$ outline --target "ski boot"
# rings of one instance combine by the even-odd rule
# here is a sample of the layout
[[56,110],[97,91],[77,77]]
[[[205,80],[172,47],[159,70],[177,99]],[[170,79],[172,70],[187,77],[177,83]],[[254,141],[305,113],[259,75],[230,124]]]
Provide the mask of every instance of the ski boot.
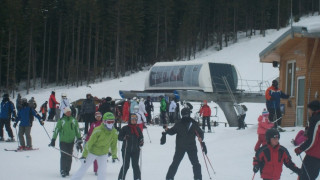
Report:
[[25,146],[20,146],[16,149],[20,151],[25,150]]
[[99,175],[97,174],[99,173],[95,172],[95,176]]
[[209,130],[208,129],[208,133],[211,133],[213,131]]
[[27,146],[23,149],[26,150],[32,150],[32,146]]
[[64,170],[60,170],[61,175],[62,177],[66,177],[66,172]]

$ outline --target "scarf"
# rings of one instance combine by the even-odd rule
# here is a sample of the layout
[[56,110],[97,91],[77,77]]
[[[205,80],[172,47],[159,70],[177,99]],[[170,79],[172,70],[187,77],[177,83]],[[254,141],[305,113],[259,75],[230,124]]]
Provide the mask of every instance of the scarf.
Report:
[[139,137],[139,134],[137,130],[137,125],[136,124],[134,125],[130,124],[132,125],[127,125],[130,127],[131,131],[131,133],[137,135],[135,136]]

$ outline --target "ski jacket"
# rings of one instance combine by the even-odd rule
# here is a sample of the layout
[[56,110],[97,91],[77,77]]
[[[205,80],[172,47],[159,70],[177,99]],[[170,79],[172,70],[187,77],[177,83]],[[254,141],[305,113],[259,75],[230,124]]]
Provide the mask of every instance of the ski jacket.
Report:
[[135,113],[134,110],[134,106],[138,105],[137,101],[133,100],[131,100],[130,107],[130,113]]
[[47,103],[46,103],[42,104],[42,106],[40,108],[40,112],[43,113],[43,114],[48,112],[47,107]]
[[69,107],[70,109],[70,104],[68,99],[66,98],[62,98],[60,102],[60,108],[59,106],[60,112],[60,117],[61,119],[64,113],[64,108]]
[[195,120],[189,117],[189,118],[183,117],[180,122],[177,123],[176,122],[174,126],[166,131],[166,133],[170,135],[174,135],[177,134],[176,137],[176,151],[177,149],[188,150],[195,150],[197,149],[195,137],[196,137],[198,133],[200,137],[203,141],[204,137],[204,134],[202,130],[200,128]]
[[56,100],[55,95],[53,94],[51,94],[49,100],[49,108],[52,109],[52,108],[56,108],[56,105],[59,104]]
[[284,94],[280,89],[276,89],[275,87],[271,86],[266,90],[265,94],[266,102],[267,109],[268,108],[274,108],[272,109],[279,108],[280,106],[280,98],[287,99],[289,98],[289,95]]
[[140,149],[140,145],[142,141],[143,143],[144,138],[142,133],[140,129],[136,124],[135,128],[136,128],[139,135],[138,137],[131,129],[130,126],[127,125],[123,127],[122,128],[119,133],[118,138],[119,141],[124,141],[122,144],[122,151],[125,151],[126,148],[127,153],[130,152],[138,152]]
[[89,98],[91,99],[85,99],[82,104],[81,109],[81,115],[85,114],[94,113],[95,113],[95,104],[93,98]]
[[199,114],[200,112],[200,116],[206,117],[210,117],[211,115],[211,110],[209,106],[207,105],[203,105],[201,108]]
[[274,126],[274,123],[271,122],[267,119],[269,118],[261,115],[258,118],[258,125],[257,134],[266,134],[266,131]]
[[143,114],[146,114],[147,113],[145,107],[145,105],[143,101],[140,101],[139,104],[139,112]]
[[165,98],[162,98],[160,102],[160,112],[166,112],[167,108],[167,106]]
[[153,111],[154,109],[153,110],[153,105],[152,101],[147,99],[145,102],[145,108],[147,112]]
[[22,108],[22,103],[21,96],[18,95],[18,96],[16,100],[16,107],[18,111]]
[[36,117],[39,121],[41,124],[41,118],[36,112],[34,109],[29,107],[30,106],[26,106],[24,107],[23,107],[19,110],[17,120],[16,118],[16,122],[17,124],[20,120],[20,122],[19,126],[24,127],[29,127],[29,126],[31,127],[33,123],[33,118],[31,118],[32,116]]
[[122,119],[125,123],[126,122],[129,120],[129,106],[130,106],[128,101],[125,101],[122,108]]
[[261,179],[266,179],[279,180],[282,172],[282,167],[284,163],[287,168],[297,173],[301,170],[292,162],[291,157],[287,149],[284,147],[278,144],[277,146],[273,147],[268,144],[263,146],[256,152],[256,154],[254,158],[253,165],[259,165],[260,169]]
[[65,116],[63,118],[59,119],[55,128],[54,133],[52,137],[52,139],[56,139],[59,133],[59,136],[60,142],[71,143],[73,143],[75,139],[75,138],[80,139],[81,137],[78,122],[74,117],[70,116],[71,117]]
[[82,155],[83,157],[87,157],[88,153],[90,153],[99,156],[103,155],[108,154],[110,147],[111,147],[112,158],[117,158],[117,138],[118,140],[117,130],[113,127],[112,130],[108,130],[102,123],[101,125],[95,128],[94,129],[90,138],[86,144],[85,143],[85,148],[83,153]]
[[113,113],[113,111],[112,111],[110,102],[104,101],[99,107],[98,111],[101,112],[102,115],[106,113],[106,112],[110,112]]
[[36,109],[37,105],[36,101],[34,99],[30,99],[28,102],[28,104],[31,108]]
[[89,139],[94,129],[95,128],[101,125],[102,121],[101,119],[100,121],[96,121],[92,123],[91,124],[91,125],[88,132],[86,137],[85,139],[86,143]]
[[246,114],[246,113],[243,108],[240,104],[236,104],[236,102],[234,105],[236,108],[238,115],[239,116]]
[[320,110],[313,113],[309,120],[309,127],[307,131],[307,140],[299,147],[303,152],[304,150],[306,154],[312,157],[314,157],[320,159]]
[[175,112],[176,106],[177,106],[175,101],[172,100],[169,107],[169,112]]
[[4,100],[1,102],[0,117],[2,119],[8,119],[15,117],[16,117],[16,112],[14,104],[9,100]]

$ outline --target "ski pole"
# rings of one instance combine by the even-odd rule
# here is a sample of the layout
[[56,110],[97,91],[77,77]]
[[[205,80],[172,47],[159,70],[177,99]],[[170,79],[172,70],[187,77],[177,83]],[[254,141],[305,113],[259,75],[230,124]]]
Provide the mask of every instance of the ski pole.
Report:
[[141,176],[142,172],[142,147],[140,147],[140,179],[143,179],[141,178],[142,174]]
[[254,172],[252,179],[253,180],[254,180],[256,172],[255,174]]
[[51,140],[51,138],[46,129],[44,126],[42,126],[44,129],[49,139]]
[[302,162],[302,164],[305,170],[309,180],[310,180],[310,177],[306,167],[304,163],[300,154],[299,155],[299,156]]
[[151,140],[148,130],[148,128],[146,128],[146,129],[148,136],[149,139],[151,144]]
[[124,179],[124,172],[126,161],[127,145],[128,143],[127,144],[127,139],[126,141],[125,150],[123,160],[122,173],[122,179]]
[[214,170],[209,158],[208,157],[205,153],[205,155],[209,163],[209,166],[210,164],[212,171],[213,169],[214,174],[216,174],[215,170]]
[[79,160],[79,158],[67,152],[53,146],[49,146],[69,156],[73,157],[78,160]]
[[[208,168],[205,156],[203,151],[203,147],[200,141],[199,142],[201,147],[202,153],[206,167],[208,174],[210,179],[212,179],[209,171]],[[200,137],[197,131],[195,131],[198,138],[200,138]]]

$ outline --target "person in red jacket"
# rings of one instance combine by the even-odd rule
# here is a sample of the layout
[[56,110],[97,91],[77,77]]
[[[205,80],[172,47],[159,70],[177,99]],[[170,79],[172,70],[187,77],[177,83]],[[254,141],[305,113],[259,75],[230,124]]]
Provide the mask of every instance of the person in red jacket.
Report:
[[280,180],[282,169],[283,163],[288,168],[299,175],[301,174],[302,170],[299,168],[292,162],[291,157],[287,149],[279,144],[280,135],[278,131],[276,129],[272,128],[272,129],[267,130],[266,135],[267,145],[265,145],[258,149],[253,160],[253,169],[254,173],[257,173],[260,169],[261,178],[264,180]]
[[308,112],[310,117],[309,122],[309,127],[307,131],[307,139],[305,142],[295,149],[295,154],[300,155],[303,151],[307,154],[306,155],[303,161],[303,166],[302,168],[303,172],[301,176],[299,176],[299,180],[316,180],[319,174],[320,170],[320,101],[316,100],[314,100],[308,104]]
[[200,114],[201,117],[202,115],[202,129],[205,133],[205,122],[207,122],[208,130],[208,132],[211,132],[210,119],[211,114],[211,110],[209,106],[207,105],[207,101],[205,100],[202,102],[204,103],[200,110],[199,114]]
[[126,122],[130,119],[129,118],[130,104],[129,103],[127,99],[126,100],[123,105],[122,110],[122,119],[121,117],[122,121]]
[[258,127],[257,132],[258,136],[258,140],[255,146],[254,150],[256,151],[260,148],[261,144],[263,146],[267,144],[265,136],[267,130],[273,127],[275,125],[268,120],[269,113],[265,108],[262,113],[263,114],[258,117]]
[[56,114],[56,105],[59,104],[60,104],[60,103],[56,101],[55,95],[55,91],[52,91],[52,92],[49,99],[49,110],[50,108],[49,112],[48,121],[53,121],[53,119]]

